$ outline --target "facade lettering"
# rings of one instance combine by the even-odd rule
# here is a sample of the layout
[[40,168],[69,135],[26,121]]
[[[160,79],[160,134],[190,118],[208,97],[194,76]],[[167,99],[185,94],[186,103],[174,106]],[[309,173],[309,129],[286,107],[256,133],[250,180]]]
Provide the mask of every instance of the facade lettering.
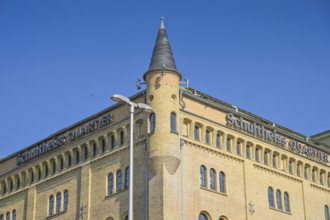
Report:
[[89,122],[84,125],[73,130],[69,132],[68,131],[68,136],[55,137],[53,140],[46,142],[41,143],[23,152],[18,154],[16,157],[16,165],[20,165],[26,162],[42,155],[55,149],[64,145],[67,141],[68,140],[73,141],[87,134],[91,133],[97,129],[102,127],[113,122],[113,117],[112,113],[108,114],[108,115],[100,117],[94,120]]
[[[227,122],[229,125],[233,125],[238,128],[242,130],[265,140],[274,142],[285,147],[287,142],[285,137],[278,135],[276,130],[270,131],[265,129],[264,125],[260,125],[255,122],[250,122],[246,121],[243,117],[237,117],[231,113],[227,113]],[[312,159],[324,163],[329,163],[328,154],[327,154],[316,149],[298,142],[291,140],[288,143],[289,149],[295,153]]]

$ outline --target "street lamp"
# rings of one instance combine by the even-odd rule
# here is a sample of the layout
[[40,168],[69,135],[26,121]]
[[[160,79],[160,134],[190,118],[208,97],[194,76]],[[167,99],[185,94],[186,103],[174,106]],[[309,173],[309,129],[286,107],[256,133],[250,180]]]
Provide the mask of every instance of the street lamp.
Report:
[[134,129],[133,125],[134,121],[134,109],[137,108],[141,109],[148,112],[152,112],[153,111],[152,107],[146,104],[142,103],[135,103],[133,102],[128,98],[124,96],[117,94],[115,94],[110,98],[114,101],[121,103],[125,103],[129,105],[130,107],[130,140],[129,153],[130,151],[129,160],[129,209],[128,214],[129,220],[133,220],[133,133]]

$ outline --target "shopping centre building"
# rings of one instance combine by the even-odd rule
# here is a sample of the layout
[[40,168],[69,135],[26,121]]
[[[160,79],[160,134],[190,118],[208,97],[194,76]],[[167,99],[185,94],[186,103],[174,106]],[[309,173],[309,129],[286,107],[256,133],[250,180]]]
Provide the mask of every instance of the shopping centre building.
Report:
[[59,131],[44,139],[0,160],[0,220],[53,220],[57,219],[124,220],[128,218],[129,204],[129,171],[130,133],[134,133],[133,146],[134,153],[133,214],[135,220],[240,220],[245,219],[268,220],[329,220],[330,194],[330,131],[324,132],[312,137],[308,137],[191,88],[177,69],[162,19],[149,68],[143,76],[145,82],[137,84],[145,89],[131,96],[130,100],[135,103],[143,103],[152,107],[152,113],[136,108],[134,116],[134,129],[130,130],[130,107],[124,103],[118,103],[100,112]]

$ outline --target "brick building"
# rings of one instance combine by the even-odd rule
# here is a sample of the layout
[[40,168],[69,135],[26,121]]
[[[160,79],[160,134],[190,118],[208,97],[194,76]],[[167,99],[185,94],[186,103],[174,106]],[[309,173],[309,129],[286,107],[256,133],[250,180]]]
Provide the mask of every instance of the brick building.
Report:
[[[211,220],[274,219],[319,220],[324,219],[329,220],[330,192],[329,146],[319,141],[328,140],[329,132],[321,133],[321,136],[307,137],[249,112],[190,88],[187,81],[182,83],[182,75],[178,72],[162,19],[149,68],[143,77],[146,84],[145,90],[131,96],[132,102],[149,104],[153,109],[153,114],[137,109],[134,119],[134,219],[167,220],[186,219]],[[99,220],[125,220],[128,215],[129,157],[129,137],[130,133],[129,106],[118,103],[69,127],[63,129],[44,139],[0,160],[0,220],[80,219]]]

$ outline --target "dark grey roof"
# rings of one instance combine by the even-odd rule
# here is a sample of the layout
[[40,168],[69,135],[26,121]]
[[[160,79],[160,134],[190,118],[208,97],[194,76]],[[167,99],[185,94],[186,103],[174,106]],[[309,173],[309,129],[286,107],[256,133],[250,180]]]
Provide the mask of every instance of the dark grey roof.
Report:
[[[168,70],[178,72],[177,69],[172,52],[172,51],[167,35],[165,28],[164,22],[164,18],[162,16],[158,34],[154,48],[151,60],[148,71],[147,72],[155,70],[163,70],[161,69]],[[145,73],[144,75],[144,80],[145,78]],[[181,79],[181,75],[179,73],[180,77]]]

